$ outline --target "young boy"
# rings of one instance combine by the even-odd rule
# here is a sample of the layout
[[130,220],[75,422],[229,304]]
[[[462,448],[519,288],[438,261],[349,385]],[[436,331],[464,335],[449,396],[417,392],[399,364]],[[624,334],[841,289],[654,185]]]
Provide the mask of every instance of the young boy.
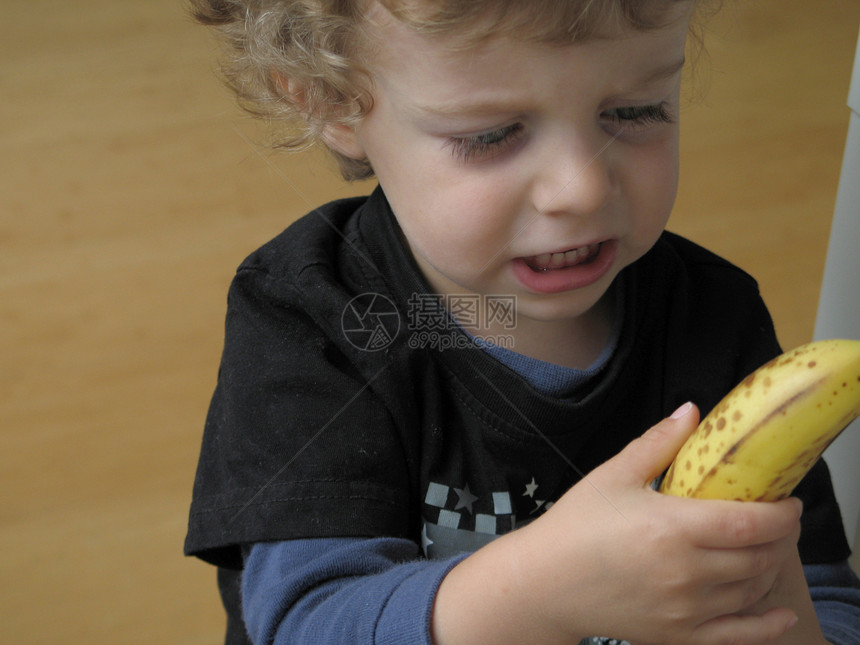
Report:
[[689,0],[529,0],[357,0],[249,1],[196,1],[197,18],[220,27],[235,49],[228,76],[248,108],[273,118],[289,118],[302,124],[289,146],[321,141],[335,154],[347,179],[375,175],[380,186],[370,197],[330,203],[310,213],[242,263],[230,290],[224,356],[207,422],[185,550],[217,565],[231,643],[579,643],[619,642],[677,644],[770,643],[811,645],[860,642],[860,587],[845,563],[849,552],[825,464],[819,463],[795,492],[797,498],[773,504],[686,500],[662,495],[651,489],[699,418],[749,372],[779,352],[771,321],[751,277],[699,247],[664,230],[676,192],[681,69],[696,2]]

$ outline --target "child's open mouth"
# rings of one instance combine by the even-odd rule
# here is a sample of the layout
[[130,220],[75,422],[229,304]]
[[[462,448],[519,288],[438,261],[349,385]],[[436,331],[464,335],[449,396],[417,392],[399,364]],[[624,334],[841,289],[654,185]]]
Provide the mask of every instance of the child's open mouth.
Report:
[[592,244],[561,252],[541,254],[534,256],[516,258],[512,264],[514,275],[522,285],[532,292],[541,293],[555,293],[587,287],[601,279],[613,267],[618,251],[618,240],[608,240],[603,242]]
[[600,243],[569,250],[565,252],[547,253],[522,259],[533,271],[544,272],[552,270],[556,270],[587,263],[592,261],[599,255],[601,245]]

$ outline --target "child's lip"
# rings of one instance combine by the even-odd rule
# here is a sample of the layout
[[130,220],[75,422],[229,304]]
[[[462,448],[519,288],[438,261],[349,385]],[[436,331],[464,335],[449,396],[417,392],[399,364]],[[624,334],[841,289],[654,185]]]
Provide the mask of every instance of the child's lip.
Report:
[[610,272],[615,264],[619,249],[619,242],[613,238],[598,243],[577,247],[577,249],[587,249],[584,253],[577,251],[577,257],[571,262],[564,263],[557,267],[551,266],[552,257],[548,266],[544,255],[517,257],[512,263],[512,271],[517,281],[528,290],[535,293],[553,294],[587,287],[597,282]]
[[550,253],[545,253],[521,258],[532,270],[539,271],[546,271],[566,268],[587,262],[597,256],[600,250],[601,242],[599,242]]

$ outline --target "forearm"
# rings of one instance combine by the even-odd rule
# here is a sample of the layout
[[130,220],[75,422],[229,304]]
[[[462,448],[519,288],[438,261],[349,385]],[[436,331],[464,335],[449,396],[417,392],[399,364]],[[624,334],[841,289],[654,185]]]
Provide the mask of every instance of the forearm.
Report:
[[786,584],[790,585],[792,591],[784,602],[788,606],[795,610],[798,616],[798,622],[793,628],[789,630],[777,641],[778,645],[812,645],[818,643],[822,645],[828,643],[823,636],[803,572],[802,566],[798,557],[789,570]]
[[431,623],[431,633],[434,645],[519,645],[526,642],[535,645],[548,645],[576,643],[584,636],[571,633],[567,627],[556,625],[542,611],[541,590],[535,587],[534,570],[528,571],[529,554],[527,541],[521,539],[528,533],[526,528],[498,539],[474,553],[451,570],[442,582],[437,593]]
[[771,592],[743,613],[759,615],[775,607],[787,607],[794,611],[798,619],[796,624],[778,639],[774,641],[774,645],[825,645],[829,642],[823,636],[807,584],[799,556],[790,561],[779,575]]

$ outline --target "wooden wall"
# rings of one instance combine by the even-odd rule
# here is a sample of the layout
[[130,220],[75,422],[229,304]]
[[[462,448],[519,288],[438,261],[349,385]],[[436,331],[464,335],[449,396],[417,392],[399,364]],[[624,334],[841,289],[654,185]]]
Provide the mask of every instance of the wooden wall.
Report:
[[[215,644],[221,641],[223,622],[211,567],[181,556],[187,510],[203,420],[218,365],[227,284],[240,259],[312,206],[368,187],[342,185],[319,156],[286,157],[259,151],[260,129],[239,113],[214,76],[214,46],[205,30],[192,24],[178,0],[96,1],[4,0],[0,34],[0,555],[0,641],[11,643],[140,643]],[[708,35],[709,60],[700,64],[696,82],[708,92],[685,109],[682,187],[672,227],[705,243],[757,276],[787,347],[811,338],[848,116],[845,101],[860,16],[858,0],[727,2]]]

